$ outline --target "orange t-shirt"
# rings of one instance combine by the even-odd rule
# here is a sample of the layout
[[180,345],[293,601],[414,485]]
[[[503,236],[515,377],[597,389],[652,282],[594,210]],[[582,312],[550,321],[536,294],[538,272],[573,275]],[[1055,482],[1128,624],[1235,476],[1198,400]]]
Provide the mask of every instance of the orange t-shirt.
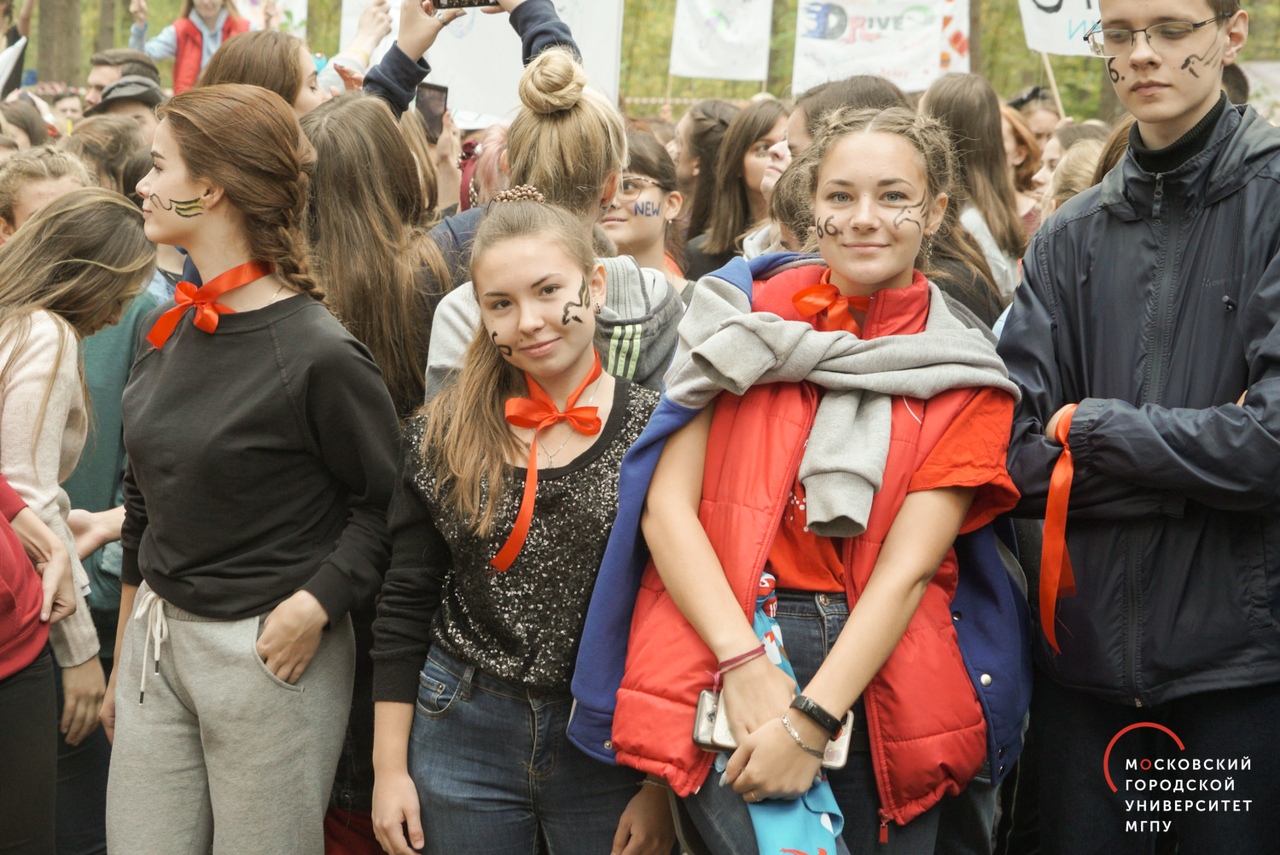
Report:
[[[949,426],[908,484],[908,492],[954,487],[976,488],[976,494],[961,528],[961,534],[975,530],[1014,506],[1020,497],[1006,470],[1006,455],[1014,403],[1010,395],[1000,390],[988,388],[977,393]],[[797,478],[782,517],[779,530],[768,557],[768,569],[777,579],[777,588],[819,592],[845,592],[845,574],[840,554],[843,541],[819,536],[808,531],[804,488]]]

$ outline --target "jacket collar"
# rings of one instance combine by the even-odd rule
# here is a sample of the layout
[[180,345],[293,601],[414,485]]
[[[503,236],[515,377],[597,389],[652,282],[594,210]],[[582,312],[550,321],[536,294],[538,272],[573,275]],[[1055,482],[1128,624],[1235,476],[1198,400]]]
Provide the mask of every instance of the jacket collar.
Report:
[[1203,151],[1193,157],[1176,169],[1159,176],[1142,170],[1131,152],[1126,154],[1120,165],[1105,176],[1100,186],[1100,204],[1125,221],[1150,218],[1155,210],[1157,182],[1161,184],[1162,205],[1175,198],[1180,209],[1197,209],[1210,205],[1235,192],[1265,169],[1276,170],[1276,161],[1280,154],[1280,131],[1272,127],[1250,107],[1228,105],[1215,126]]
[[223,8],[220,12],[213,28],[207,27],[203,19],[193,7],[187,18],[198,28],[202,35],[207,37],[216,34],[220,35],[226,23],[229,14],[227,9]]

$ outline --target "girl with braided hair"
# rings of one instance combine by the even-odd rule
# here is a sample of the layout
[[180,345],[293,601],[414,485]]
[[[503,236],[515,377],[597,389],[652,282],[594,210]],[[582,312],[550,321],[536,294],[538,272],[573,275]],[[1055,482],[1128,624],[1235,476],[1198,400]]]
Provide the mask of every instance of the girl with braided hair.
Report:
[[394,407],[371,354],[325,309],[322,286],[310,273],[303,223],[314,154],[289,106],[275,93],[245,84],[199,87],[173,99],[160,112],[151,171],[138,183],[147,237],[157,243],[183,246],[206,277],[203,287],[179,282],[174,303],[153,312],[122,402],[128,464],[125,476],[121,606],[116,662],[102,718],[115,743],[108,792],[107,844],[114,851],[140,853],[209,852],[315,853],[322,850],[322,826],[350,706],[355,652],[349,611],[372,600],[388,550],[385,516],[394,481],[398,423]]

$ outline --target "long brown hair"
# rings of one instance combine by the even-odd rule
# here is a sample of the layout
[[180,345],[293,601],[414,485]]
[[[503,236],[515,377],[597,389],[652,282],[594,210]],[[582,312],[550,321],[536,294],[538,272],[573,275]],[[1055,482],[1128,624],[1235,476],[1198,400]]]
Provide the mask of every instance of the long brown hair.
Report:
[[[141,212],[118,193],[93,187],[75,190],[45,206],[0,247],[0,347],[9,347],[10,355],[0,372],[0,378],[7,375],[29,339],[32,313],[43,310],[66,322],[58,324],[60,345],[67,335],[87,336],[148,281],[155,263],[155,248],[145,237]],[[34,434],[40,432],[54,379],[60,367],[59,361],[52,366]]]
[[1015,190],[1028,194],[1034,191],[1033,177],[1040,170],[1042,150],[1021,112],[1005,104],[999,104],[1002,120],[1008,122],[1018,147],[1025,151],[1025,156],[1022,162],[1012,168]]
[[244,237],[254,260],[275,263],[277,275],[293,288],[323,303],[324,291],[310,272],[307,239],[303,227],[315,155],[289,105],[276,93],[252,85],[228,84],[193,88],[175,97],[158,109],[158,119],[168,121],[190,178],[208,180],[222,189],[231,205],[244,216]]
[[971,202],[980,213],[1001,250],[1011,258],[1021,257],[1026,245],[1025,229],[1017,213],[1013,182],[1008,174],[1003,142],[998,96],[988,83],[978,75],[950,73],[936,80],[924,94],[919,108],[938,120],[949,130],[959,163],[959,184],[964,196],[957,203]]
[[303,84],[302,71],[299,62],[299,51],[305,44],[301,39],[278,30],[248,31],[226,41],[214,54],[196,82],[198,87],[235,83],[259,86],[274,92],[291,105],[295,102]]
[[739,112],[738,108],[727,101],[708,99],[693,105],[688,112],[689,122],[685,146],[686,156],[699,159],[699,173],[696,179],[692,200],[685,200],[691,208],[685,238],[691,240],[707,230],[715,203],[715,189],[720,150],[730,125]]
[[744,159],[754,143],[769,133],[780,119],[785,119],[789,113],[785,105],[773,98],[753,103],[738,113],[729,126],[720,149],[715,174],[714,198],[707,227],[706,252],[713,254],[731,253],[737,251],[739,238],[752,226],[748,194],[744,181]]
[[425,270],[439,295],[447,291],[448,273],[439,250],[422,229],[426,205],[416,182],[405,180],[416,172],[415,160],[389,108],[378,98],[350,92],[320,106],[301,119],[302,129],[318,153],[306,223],[317,275],[327,284],[326,303],[348,330],[370,350],[402,419],[420,407],[424,398],[426,344],[430,327],[430,303],[416,279]]
[[[509,477],[508,457],[520,458],[527,450],[509,429],[504,414],[507,399],[528,393],[522,375],[505,360],[481,323],[467,350],[457,382],[447,388],[426,407],[427,425],[421,449],[423,460],[431,460],[441,475],[437,483],[446,503],[453,506],[461,518],[472,520],[472,530],[477,536],[486,537],[492,526],[497,500]],[[594,250],[580,217],[555,205],[531,201],[498,201],[491,204],[476,233],[472,251],[473,281],[476,264],[484,255],[512,239],[536,235],[557,246],[588,275],[595,264]]]
[[399,118],[397,127],[415,162],[412,173],[418,177],[418,192],[425,206],[424,211],[418,221],[424,224],[431,223],[436,219],[439,197],[438,176],[434,159],[434,153],[427,136],[425,122],[421,114],[414,110],[404,112]]

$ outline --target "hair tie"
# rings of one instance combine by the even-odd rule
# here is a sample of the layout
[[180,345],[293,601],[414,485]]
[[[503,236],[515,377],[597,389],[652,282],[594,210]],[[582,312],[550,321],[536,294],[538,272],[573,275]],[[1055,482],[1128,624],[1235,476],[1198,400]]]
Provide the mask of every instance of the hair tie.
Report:
[[529,201],[539,203],[545,203],[545,197],[537,188],[531,185],[526,184],[504,190],[494,195],[491,201],[495,203],[504,202]]

